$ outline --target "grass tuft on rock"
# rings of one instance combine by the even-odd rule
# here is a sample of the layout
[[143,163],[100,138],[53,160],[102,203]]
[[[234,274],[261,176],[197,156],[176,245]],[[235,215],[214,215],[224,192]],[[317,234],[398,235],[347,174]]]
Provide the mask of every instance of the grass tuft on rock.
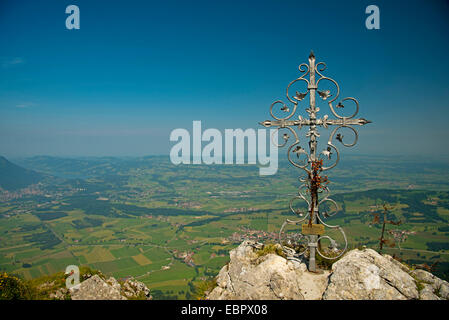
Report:
[[258,249],[254,252],[256,253],[259,258],[268,254],[275,254],[285,258],[287,257],[280,246],[275,244],[269,243],[270,244],[265,244],[262,249]]
[[209,279],[204,281],[198,282],[195,286],[194,290],[193,295],[192,297],[196,300],[205,300],[207,296],[214,288],[218,286],[216,279],[217,278],[212,278],[214,279]]

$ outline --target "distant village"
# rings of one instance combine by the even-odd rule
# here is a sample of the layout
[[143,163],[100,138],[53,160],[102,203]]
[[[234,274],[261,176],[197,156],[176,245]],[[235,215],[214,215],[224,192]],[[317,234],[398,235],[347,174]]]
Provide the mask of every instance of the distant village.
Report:
[[45,189],[43,183],[34,184],[27,186],[29,187],[23,188],[18,190],[10,191],[0,188],[0,202],[5,202],[22,198],[25,198],[31,196],[42,196],[46,198],[58,198],[70,196],[76,193],[81,191],[85,191],[85,189],[65,186],[57,190],[49,191]]
[[32,196],[39,195],[43,196],[45,195],[45,191],[40,188],[42,187],[38,184],[34,184],[22,189],[14,191],[10,191],[6,190],[0,188],[0,202],[4,202],[21,198],[27,196]]
[[250,229],[246,227],[241,227],[239,231],[234,233],[229,237],[222,242],[223,244],[230,243],[237,244],[235,243],[240,243],[244,240],[253,240],[262,242],[269,241],[278,241],[278,232],[269,232],[261,230]]

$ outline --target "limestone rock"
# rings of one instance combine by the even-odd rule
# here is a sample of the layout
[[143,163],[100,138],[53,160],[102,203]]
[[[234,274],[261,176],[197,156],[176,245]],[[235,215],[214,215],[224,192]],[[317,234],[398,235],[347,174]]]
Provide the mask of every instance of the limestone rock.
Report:
[[62,300],[66,300],[68,296],[68,290],[65,288],[60,288],[54,293],[50,293],[49,298],[51,299]]
[[394,300],[419,299],[419,295],[415,281],[411,275],[406,272],[406,267],[399,266],[397,261],[393,262],[394,259],[383,256],[371,249],[358,250],[356,249],[349,252],[332,266],[332,273],[329,279],[329,284],[323,296],[323,299],[330,300]]
[[419,269],[411,271],[411,275],[413,276],[424,284],[424,288],[420,292],[420,299],[425,300],[430,300],[449,299],[449,283],[424,270]]
[[106,280],[106,283],[113,287],[114,288],[118,290],[122,289],[121,288],[121,285],[119,283],[114,277],[110,277],[110,278]]
[[217,278],[217,282],[218,286],[208,295],[208,299],[213,300],[233,300],[237,299],[246,300],[258,300],[262,299],[273,300],[289,300],[320,299],[326,287],[328,272],[321,274],[313,274],[308,272],[305,264],[303,263],[288,260],[276,254],[270,253],[259,258],[255,250],[264,248],[262,244],[247,240],[230,252],[230,263],[222,268]]
[[423,300],[440,300],[440,299],[434,292],[432,285],[426,284],[423,289],[419,292],[420,299]]
[[127,280],[121,285],[115,278],[111,277],[104,281],[99,275],[95,275],[83,281],[78,285],[69,289],[72,300],[126,300],[132,298],[142,298],[151,299],[150,290],[142,283],[132,278]]
[[116,288],[109,284],[97,275],[95,275],[80,283],[80,285],[75,287],[70,288],[71,296],[72,300],[125,300],[127,299],[120,294],[120,290]]
[[339,260],[332,265],[332,272],[326,271],[321,274],[309,273],[305,263],[286,259],[274,253],[270,253],[259,257],[257,251],[264,248],[263,244],[247,240],[230,252],[230,262],[222,268],[217,277],[217,286],[205,298],[213,300],[232,300],[236,299],[247,300],[271,299],[275,300],[284,299],[363,300],[407,300],[411,299],[432,300],[449,299],[449,283],[424,270],[413,270],[388,255],[382,255],[371,249],[355,250],[349,251]]
[[145,284],[134,279],[135,278],[131,278],[127,280],[126,280],[123,286],[125,289],[125,295],[129,297],[136,296],[144,295],[147,299],[151,299],[150,290],[151,289],[147,288]]

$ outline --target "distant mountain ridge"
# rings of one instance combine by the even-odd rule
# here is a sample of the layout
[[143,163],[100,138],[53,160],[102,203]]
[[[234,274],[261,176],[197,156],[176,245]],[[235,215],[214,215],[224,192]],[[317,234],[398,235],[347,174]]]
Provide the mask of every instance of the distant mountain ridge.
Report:
[[0,187],[5,190],[12,191],[18,190],[39,182],[44,178],[44,175],[35,171],[23,168],[11,162],[4,157],[0,155]]

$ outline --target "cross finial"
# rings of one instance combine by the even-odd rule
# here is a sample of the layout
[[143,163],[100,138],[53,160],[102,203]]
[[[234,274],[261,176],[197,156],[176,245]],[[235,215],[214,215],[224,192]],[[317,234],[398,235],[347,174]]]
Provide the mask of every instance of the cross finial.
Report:
[[313,50],[311,50],[309,57],[309,59],[315,58],[315,56]]

